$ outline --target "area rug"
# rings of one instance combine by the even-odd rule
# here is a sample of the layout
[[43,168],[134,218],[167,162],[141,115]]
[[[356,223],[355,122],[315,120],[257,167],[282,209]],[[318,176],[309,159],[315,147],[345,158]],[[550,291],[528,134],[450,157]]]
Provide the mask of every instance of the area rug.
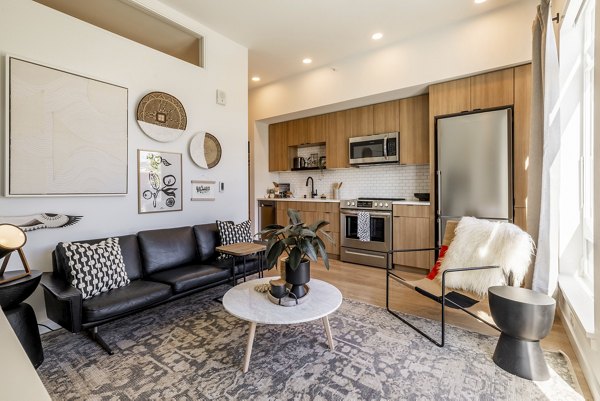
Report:
[[[497,338],[451,327],[447,331],[447,344],[443,349],[434,346],[381,308],[356,301],[345,299],[340,309],[329,317],[336,346],[334,351],[329,351],[321,321],[290,326],[258,326],[248,373],[243,374],[241,368],[247,337],[247,323],[230,315],[213,299],[226,291],[225,285],[105,325],[100,330],[116,352],[111,357],[85,335],[59,330],[43,335],[45,361],[37,371],[53,399],[64,400],[546,400],[583,400],[576,390],[577,384],[565,356],[559,352],[546,353],[552,376],[547,382],[531,382],[512,375],[497,367],[491,360]],[[438,322],[412,317],[416,323],[435,331]]]

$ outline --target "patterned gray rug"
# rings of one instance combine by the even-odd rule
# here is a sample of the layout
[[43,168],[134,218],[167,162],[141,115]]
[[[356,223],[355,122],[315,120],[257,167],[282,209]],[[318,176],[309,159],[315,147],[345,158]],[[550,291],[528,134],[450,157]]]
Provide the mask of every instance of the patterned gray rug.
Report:
[[[381,308],[346,299],[341,308],[329,318],[337,348],[333,352],[328,349],[321,321],[291,326],[258,326],[249,372],[243,375],[241,368],[247,336],[247,323],[229,315],[220,304],[211,300],[229,288],[224,286],[166,304],[107,325],[102,328],[105,339],[114,347],[115,355],[109,356],[85,335],[59,330],[42,336],[46,360],[37,371],[54,400],[378,400],[583,400],[573,388],[578,386],[565,356],[559,352],[546,353],[553,376],[548,382],[531,382],[509,374],[496,366],[490,359],[497,339],[452,327],[448,329],[446,346],[441,349],[429,343]],[[414,318],[420,324],[435,329],[439,325],[426,319]]]

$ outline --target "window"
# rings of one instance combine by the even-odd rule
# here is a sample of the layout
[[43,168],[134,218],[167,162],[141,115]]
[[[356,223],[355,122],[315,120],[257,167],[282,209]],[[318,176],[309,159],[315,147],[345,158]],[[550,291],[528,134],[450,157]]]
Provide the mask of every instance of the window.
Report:
[[594,51],[595,29],[594,25],[595,11],[595,1],[587,1],[582,10],[581,19],[583,33],[582,50],[582,71],[583,75],[582,100],[582,128],[581,133],[582,139],[580,184],[582,195],[582,224],[583,240],[582,259],[578,273],[588,289],[593,292],[594,259],[593,250],[594,237],[593,228],[594,223],[593,216],[593,177],[594,161],[593,157],[594,141]]
[[570,0],[560,30],[560,45],[559,49],[560,79],[559,113],[561,134],[558,167],[552,166],[558,172],[559,184],[555,190],[559,190],[557,207],[559,216],[558,241],[559,282],[563,293],[568,300],[582,325],[588,333],[594,332],[594,275],[599,273],[594,271],[594,93],[595,0]]

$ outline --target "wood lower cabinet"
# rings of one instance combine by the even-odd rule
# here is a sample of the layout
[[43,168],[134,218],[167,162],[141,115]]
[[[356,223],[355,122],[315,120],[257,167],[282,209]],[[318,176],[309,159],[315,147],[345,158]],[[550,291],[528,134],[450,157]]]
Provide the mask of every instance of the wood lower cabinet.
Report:
[[334,258],[339,258],[340,226],[339,222],[340,218],[339,209],[339,203],[335,202],[295,201],[277,201],[277,224],[284,226],[289,225],[289,218],[287,214],[288,209],[293,209],[298,210],[302,221],[309,225],[321,220],[328,221],[330,224],[324,227],[323,231],[330,235],[334,243],[324,240],[327,253]]
[[[394,205],[393,230],[393,249],[418,249],[431,247],[430,242],[431,219],[429,217],[429,207],[424,205]],[[393,263],[397,265],[420,268],[429,270],[432,266],[433,262],[433,252],[426,252],[395,253],[393,259]]]

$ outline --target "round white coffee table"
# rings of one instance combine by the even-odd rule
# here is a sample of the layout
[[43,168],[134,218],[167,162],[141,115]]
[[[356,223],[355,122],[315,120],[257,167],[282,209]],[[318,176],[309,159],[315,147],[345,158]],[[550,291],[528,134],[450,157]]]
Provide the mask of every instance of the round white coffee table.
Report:
[[257,324],[286,325],[307,322],[322,319],[330,349],[335,349],[327,316],[338,309],[342,302],[342,294],[336,287],[324,281],[313,279],[308,283],[310,289],[309,298],[304,303],[291,307],[280,306],[273,303],[267,298],[267,294],[255,291],[255,286],[260,284],[267,283],[277,276],[248,281],[236,286],[227,291],[222,302],[225,310],[232,315],[249,322],[249,335],[243,365],[243,372],[247,373]]

